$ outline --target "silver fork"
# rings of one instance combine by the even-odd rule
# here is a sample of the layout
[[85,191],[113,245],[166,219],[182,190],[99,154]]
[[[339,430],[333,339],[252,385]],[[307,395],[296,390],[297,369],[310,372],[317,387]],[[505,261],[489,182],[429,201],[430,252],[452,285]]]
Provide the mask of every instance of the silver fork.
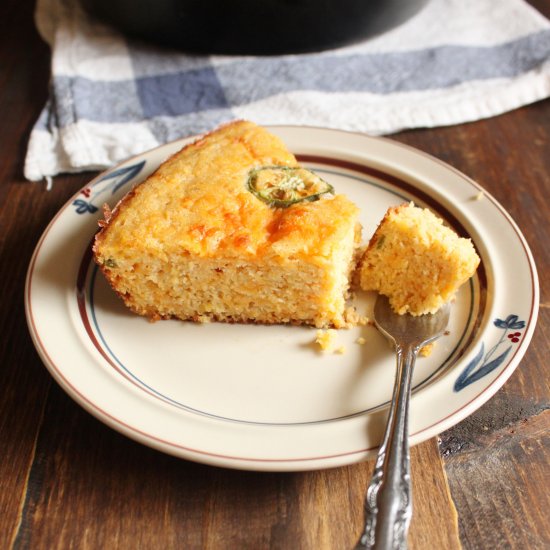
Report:
[[450,312],[450,304],[445,305],[435,313],[418,316],[396,314],[391,308],[386,297],[379,295],[375,303],[374,318],[376,326],[394,344],[397,357],[397,369],[392,399],[384,437],[377,458],[372,478],[368,488],[365,503],[366,520],[364,532],[356,547],[357,549],[400,550],[407,548],[407,533],[412,514],[410,474],[410,455],[408,437],[408,415],[412,376],[414,366],[418,352],[422,347],[433,341],[443,334],[447,326]]

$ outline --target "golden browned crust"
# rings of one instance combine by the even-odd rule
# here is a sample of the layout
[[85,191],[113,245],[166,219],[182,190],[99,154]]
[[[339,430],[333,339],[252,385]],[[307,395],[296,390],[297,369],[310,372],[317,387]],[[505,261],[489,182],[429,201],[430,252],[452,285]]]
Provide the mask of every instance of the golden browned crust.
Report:
[[208,142],[208,137],[213,134],[221,130],[247,122],[242,120],[235,120],[221,125],[216,129],[198,136],[192,141],[183,146],[183,148],[173,154],[164,161],[148,178],[137,184],[119,200],[117,204],[112,208],[107,204],[103,204],[103,219],[98,221],[100,229],[96,234],[93,247],[94,259],[98,245],[105,236],[105,232],[111,222],[113,222],[121,211],[130,203],[135,195],[137,189],[151,178],[156,176],[163,165],[181,155],[186,150],[192,147],[196,147]]
[[[263,166],[297,166],[297,161],[280,139],[250,122],[235,121],[197,139],[166,160],[152,175],[132,189],[112,210],[106,208],[93,247],[94,258],[112,287],[132,311],[153,318],[176,318],[199,321],[312,324],[322,326],[343,324],[345,298],[355,245],[358,208],[344,196],[328,194],[313,202],[301,202],[286,208],[273,208],[251,193],[246,184],[250,170]],[[252,297],[247,307],[247,295]]]

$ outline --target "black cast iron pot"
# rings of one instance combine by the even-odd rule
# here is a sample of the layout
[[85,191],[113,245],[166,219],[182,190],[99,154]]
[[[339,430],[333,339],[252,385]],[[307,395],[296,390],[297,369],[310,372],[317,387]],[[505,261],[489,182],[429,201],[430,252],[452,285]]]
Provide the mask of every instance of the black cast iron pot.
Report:
[[429,0],[81,0],[88,12],[133,37],[190,52],[226,54],[275,54],[308,52],[324,50],[354,43],[381,33],[404,22],[420,10]]

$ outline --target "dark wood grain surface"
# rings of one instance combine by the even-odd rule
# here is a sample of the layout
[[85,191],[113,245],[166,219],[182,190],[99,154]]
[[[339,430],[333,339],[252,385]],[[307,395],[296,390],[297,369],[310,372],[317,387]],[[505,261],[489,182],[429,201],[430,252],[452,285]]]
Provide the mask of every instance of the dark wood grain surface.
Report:
[[[33,28],[33,3],[7,0],[1,4],[0,61],[0,275],[1,279],[0,350],[0,548],[133,548],[283,549],[308,548],[351,549],[363,526],[363,497],[373,466],[371,462],[324,471],[300,473],[264,473],[224,470],[176,459],[130,441],[90,416],[61,391],[43,366],[27,332],[23,302],[24,279],[29,259],[42,230],[65,201],[91,178],[92,174],[58,176],[49,192],[44,184],[25,182],[22,169],[28,134],[46,99],[49,74],[49,52]],[[550,328],[550,205],[550,101],[543,101],[491,119],[452,127],[404,132],[392,137],[448,162],[483,185],[515,219],[532,249],[540,274],[541,304],[538,325],[532,342],[518,369],[495,397],[465,421],[413,450],[415,514],[410,536],[412,549],[458,548],[475,549],[506,548],[550,549],[550,468],[550,379],[549,372]],[[550,17],[550,0],[532,2],[545,15]]]

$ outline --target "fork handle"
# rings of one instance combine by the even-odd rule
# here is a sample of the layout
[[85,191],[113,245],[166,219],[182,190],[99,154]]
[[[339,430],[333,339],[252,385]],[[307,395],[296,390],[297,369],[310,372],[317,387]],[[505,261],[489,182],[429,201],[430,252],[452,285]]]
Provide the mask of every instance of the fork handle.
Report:
[[410,454],[408,438],[408,422],[412,375],[419,347],[410,344],[402,345],[396,344],[397,368],[392,400],[383,441],[378,454],[372,478],[368,488],[365,504],[366,518],[365,529],[356,549],[388,550],[401,550],[407,548],[407,534],[412,512],[410,473]]

